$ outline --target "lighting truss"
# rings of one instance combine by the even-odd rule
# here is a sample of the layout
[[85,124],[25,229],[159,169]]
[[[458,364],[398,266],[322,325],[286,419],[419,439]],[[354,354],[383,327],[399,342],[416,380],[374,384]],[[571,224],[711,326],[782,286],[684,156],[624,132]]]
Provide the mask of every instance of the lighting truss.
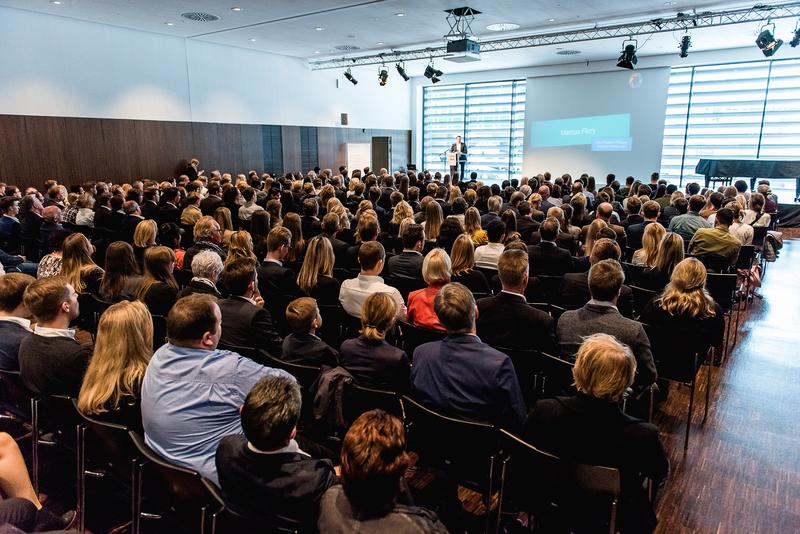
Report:
[[[677,31],[684,31],[688,28],[705,28],[755,22],[800,16],[800,1],[770,5],[759,4],[749,8],[729,10],[681,13],[671,17],[573,30],[481,41],[481,53],[514,49],[527,48],[623,37],[628,38],[636,36]],[[367,55],[318,60],[309,62],[311,70],[337,69],[352,66],[380,64],[385,61],[401,61],[428,60],[447,56],[446,46],[440,46]]]

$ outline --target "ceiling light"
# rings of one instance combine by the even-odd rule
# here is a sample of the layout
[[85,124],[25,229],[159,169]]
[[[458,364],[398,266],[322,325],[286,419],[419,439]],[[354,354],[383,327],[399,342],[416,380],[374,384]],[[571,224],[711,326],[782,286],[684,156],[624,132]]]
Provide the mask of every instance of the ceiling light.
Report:
[[375,44],[380,46],[384,45],[384,42],[378,42]]
[[50,3],[54,5],[62,5],[63,2],[60,0],[51,0]]
[[491,24],[486,27],[487,30],[492,31],[500,32],[507,31],[517,30],[520,26],[519,24],[511,23],[497,23],[495,24]]
[[242,10],[244,9],[238,6],[233,6],[235,7],[231,7],[231,11],[238,12],[244,11]]
[[255,42],[258,40],[255,38],[250,38],[249,41],[251,42]]
[[385,86],[388,82],[388,70],[385,65],[380,65],[378,77],[380,86]]
[[[769,24],[763,26],[755,42],[765,56],[769,57],[773,56],[783,43],[782,39],[775,39],[774,34],[775,24]],[[767,27],[772,25],[772,31]]]
[[172,22],[165,22],[165,25],[170,26],[174,26],[174,23]]
[[315,31],[324,31],[324,27],[319,26],[314,28]]
[[663,5],[668,6],[674,6],[678,3],[675,1],[667,1],[663,3],[665,4]]
[[798,27],[794,30],[794,34],[792,39],[790,42],[790,46],[794,48],[800,45],[800,25],[798,25]]
[[399,13],[395,13],[395,16],[400,17],[404,17],[405,15],[405,13],[401,12],[397,12]]
[[405,81],[409,81],[410,77],[407,74],[404,67],[404,64],[398,63],[396,65],[396,69],[398,73],[404,80]]
[[430,64],[426,68],[424,72],[424,76],[432,81],[432,83],[436,83],[440,81],[440,79],[443,74],[443,72],[435,68],[433,64],[432,58]]
[[320,51],[319,50],[315,50],[314,53],[315,54],[320,54]]
[[623,49],[618,59],[617,67],[633,70],[634,66],[638,63],[638,59],[636,55],[636,48],[639,42],[635,40],[628,40],[623,42]]
[[352,74],[350,68],[348,68],[345,72],[344,74],[345,78],[349,81],[355,86],[358,82]]
[[680,52],[679,57],[684,58],[688,57],[688,51],[691,46],[691,37],[688,33],[682,37],[681,42],[679,48]]
[[549,21],[547,22],[553,22],[557,19],[551,18],[547,20]]

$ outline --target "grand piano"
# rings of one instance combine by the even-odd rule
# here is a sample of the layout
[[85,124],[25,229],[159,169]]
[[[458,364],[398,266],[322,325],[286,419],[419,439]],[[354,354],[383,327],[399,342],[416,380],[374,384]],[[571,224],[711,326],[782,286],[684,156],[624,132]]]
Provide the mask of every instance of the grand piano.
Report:
[[705,186],[709,187],[712,182],[722,182],[729,185],[733,178],[750,178],[750,190],[755,189],[756,179],[795,179],[795,202],[800,201],[800,161],[747,160],[732,160],[700,159],[694,172],[705,176]]

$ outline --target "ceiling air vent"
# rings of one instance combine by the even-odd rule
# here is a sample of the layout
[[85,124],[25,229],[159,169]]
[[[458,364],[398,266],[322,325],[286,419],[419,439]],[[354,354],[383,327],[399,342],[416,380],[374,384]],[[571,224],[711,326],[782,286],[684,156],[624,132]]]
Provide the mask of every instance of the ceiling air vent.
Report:
[[340,45],[333,47],[337,50],[342,51],[350,51],[359,50],[360,48],[359,46],[351,45]]
[[555,54],[568,56],[569,55],[576,55],[582,53],[578,50],[568,49],[564,50],[560,50],[556,52],[557,53]]
[[212,14],[201,12],[189,12],[185,13],[181,13],[181,17],[192,21],[199,22],[211,22],[219,20],[218,16]]

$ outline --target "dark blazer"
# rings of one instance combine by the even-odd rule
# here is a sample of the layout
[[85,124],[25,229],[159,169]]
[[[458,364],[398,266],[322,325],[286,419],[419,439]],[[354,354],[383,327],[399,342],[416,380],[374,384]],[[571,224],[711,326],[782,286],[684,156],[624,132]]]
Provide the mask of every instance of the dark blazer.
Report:
[[349,259],[348,250],[350,246],[348,243],[342,240],[323,233],[323,234],[331,243],[333,249],[335,260],[335,267],[345,267],[347,264]]
[[[628,215],[620,224],[628,233],[628,229],[631,225],[640,224],[644,222],[643,216],[639,214],[632,215]],[[588,222],[581,226],[588,224]]]
[[[576,256],[578,249],[578,243],[576,239],[571,233],[560,231],[555,241],[557,246],[568,251],[571,256]],[[537,231],[531,233],[527,243],[530,245],[538,245],[542,240],[537,228]]]
[[169,203],[164,203],[159,207],[156,219],[159,225],[166,223],[173,223],[180,225],[181,210],[175,206]]
[[497,213],[493,212],[488,212],[481,216],[481,226],[484,230],[488,225],[489,223],[495,220],[501,220],[501,217]]
[[16,371],[19,370],[18,354],[22,340],[31,335],[31,331],[16,323],[9,321],[0,321],[0,369]]
[[524,298],[510,293],[502,292],[494,296],[478,300],[477,333],[481,338],[494,347],[521,349],[537,349],[552,354],[556,354],[555,325],[552,317],[546,313],[529,306]]
[[473,293],[483,293],[487,294],[491,292],[490,286],[485,274],[482,272],[474,269],[459,275],[453,275],[451,278],[451,282],[457,282],[462,284],[468,288]]
[[542,213],[544,218],[548,217],[547,216],[547,212],[550,210],[549,209],[556,206],[547,200],[543,200],[540,204],[540,210]]
[[31,335],[24,338],[21,343],[19,353],[19,362],[22,379],[26,386],[35,393],[46,395],[68,395],[77,398],[92,350],[91,345],[82,345],[68,337],[47,337],[36,335]]
[[708,343],[708,346],[717,346],[722,342],[724,335],[725,323],[723,311],[719,305],[714,302],[715,315],[707,318],[694,318],[670,315],[656,303],[656,296],[645,307],[640,318],[641,322],[666,331],[673,332],[682,337],[684,332],[694,332],[698,333],[698,339]]
[[527,243],[531,237],[534,232],[537,232],[540,226],[540,223],[534,220],[529,216],[522,216],[517,219],[517,229],[519,232],[523,241]]
[[387,261],[383,274],[384,277],[389,276],[403,278],[422,279],[422,266],[424,259],[421,253],[413,251],[404,251],[401,254],[390,257]]
[[321,233],[321,223],[319,218],[310,216],[301,216],[301,229],[303,238],[307,241]]
[[95,228],[112,229],[111,226],[110,217],[112,213],[110,207],[106,206],[98,206],[95,210],[94,218],[93,220]]
[[656,369],[650,347],[650,343],[641,323],[623,317],[618,310],[612,307],[591,304],[587,304],[580,309],[566,312],[560,317],[557,326],[557,333],[561,354],[565,357],[572,359],[586,336],[598,333],[605,333],[615,336],[617,340],[631,348],[637,363],[637,375],[634,383],[641,386],[648,386],[656,380]]
[[399,392],[406,392],[408,384],[410,363],[406,353],[402,350],[384,341],[371,341],[361,337],[354,339],[350,339],[343,342],[340,348],[340,365],[350,372],[357,384],[368,387]]
[[161,282],[157,282],[151,286],[143,297],[142,300],[152,315],[160,315],[166,317],[168,313],[177,300],[177,291],[165,283]]
[[258,270],[258,285],[261,296],[265,298],[269,295],[277,295],[304,296],[296,282],[296,273],[290,269],[272,261],[263,261]]
[[213,215],[217,208],[221,207],[223,204],[223,200],[219,197],[214,195],[210,195],[204,199],[200,203],[200,207],[201,211],[204,216],[213,216]]
[[234,296],[218,301],[222,322],[222,333],[219,342],[225,345],[231,345],[263,349],[273,355],[281,355],[281,346],[283,341],[277,331],[269,311],[252,303],[241,297]]
[[[559,304],[569,309],[576,309],[582,307],[591,300],[591,296],[589,288],[588,279],[589,272],[588,271],[573,273],[568,273],[563,277],[559,293],[560,297]],[[620,296],[618,299],[617,306],[621,315],[631,319],[633,318],[633,293],[629,286],[623,285],[620,291]]]
[[195,294],[208,294],[213,296],[218,299],[223,297],[216,286],[208,285],[210,284],[197,280],[191,280],[189,284],[178,292],[175,299],[180,299],[187,296]]
[[319,275],[317,279],[317,284],[312,289],[309,296],[315,299],[318,304],[338,304],[339,302],[340,282],[334,278],[323,275]]
[[125,241],[132,243],[135,230],[139,223],[143,220],[145,220],[145,218],[141,216],[131,215],[126,215],[122,221],[120,227],[120,231]]
[[645,229],[648,225],[653,223],[655,221],[644,221],[637,224],[631,224],[627,229],[627,247],[636,250],[642,247],[642,240]]
[[39,236],[38,238],[39,242],[46,246],[47,245],[52,234],[59,231],[63,230],[62,224],[51,221],[45,220],[42,224],[39,231]]
[[205,250],[209,250],[217,253],[224,262],[227,255],[225,251],[218,245],[210,241],[197,241],[190,247],[186,251],[184,255],[183,266],[183,270],[191,272],[191,263],[195,255],[200,252]]
[[156,219],[159,208],[158,204],[154,201],[150,200],[145,200],[140,207],[141,215],[146,219]]
[[293,333],[284,338],[282,345],[281,358],[285,362],[316,366],[327,365],[331,367],[335,367],[339,365],[339,353],[318,337],[309,333]]
[[572,258],[569,251],[559,247],[555,244],[550,242],[539,242],[538,244],[527,247],[528,251],[531,275],[542,275],[559,276],[571,271],[572,267]]
[[621,477],[621,501],[618,528],[623,532],[652,532],[655,526],[655,515],[643,488],[643,477],[651,478],[657,487],[659,482],[667,476],[670,465],[656,426],[624,414],[618,404],[579,394],[572,397],[561,397],[539,400],[529,415],[523,433],[523,439],[541,449],[573,462],[619,468]]
[[277,526],[292,526],[306,532],[315,531],[320,501],[324,492],[338,481],[330,460],[314,459],[307,455],[295,452],[285,452],[277,454],[263,454],[249,449],[246,437],[240,434],[223,437],[217,449],[215,460],[220,484],[227,506],[240,515],[248,522],[259,525],[265,533]]
[[525,407],[516,373],[509,357],[486,344],[476,335],[461,334],[448,336],[444,340],[422,344],[414,351],[411,379],[411,392],[413,397],[425,405],[453,416],[479,421],[496,423],[515,431],[521,428],[524,419]]
[[8,216],[2,216],[0,219],[0,236],[8,237],[9,236],[19,236],[21,233],[21,223],[14,219]]
[[34,212],[29,212],[21,223],[22,225],[22,237],[28,239],[38,239],[39,237],[40,228],[44,220],[42,216]]

